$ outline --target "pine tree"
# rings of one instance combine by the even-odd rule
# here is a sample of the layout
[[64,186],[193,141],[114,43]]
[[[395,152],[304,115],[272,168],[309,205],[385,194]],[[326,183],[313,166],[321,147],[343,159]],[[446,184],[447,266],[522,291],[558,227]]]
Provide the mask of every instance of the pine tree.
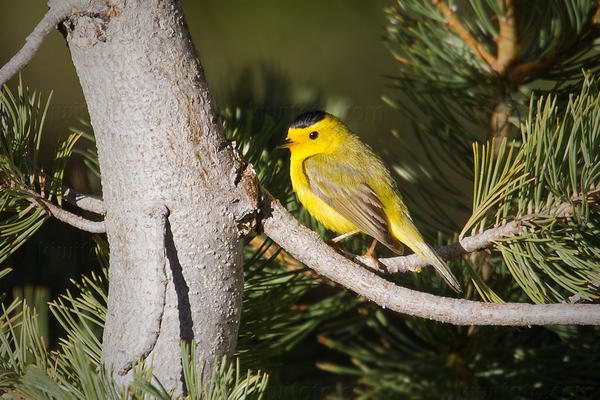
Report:
[[[386,154],[402,183],[418,219],[429,226],[428,236],[442,246],[502,226],[514,227],[510,235],[492,240],[480,251],[455,252],[451,265],[466,285],[465,298],[487,302],[598,303],[600,280],[599,208],[600,154],[600,112],[597,11],[600,5],[597,1],[437,0],[399,0],[386,10],[389,21],[386,42],[398,64],[397,75],[389,80],[393,89],[383,100],[413,120],[413,130],[425,154],[410,157]],[[216,363],[211,383],[206,385],[192,344],[181,344],[188,398],[324,398],[532,398],[591,398],[598,390],[598,328],[569,325],[526,328],[456,326],[393,313],[337,287],[326,287],[325,281],[286,253],[268,237],[257,233],[245,240],[245,296],[236,361]],[[23,298],[4,305],[0,319],[0,391],[16,398],[172,398],[152,375],[151,367],[138,366],[130,391],[118,387],[100,365],[101,337],[107,305],[106,272],[109,258],[106,242],[100,233],[94,237],[99,270],[76,283],[77,290],[50,302],[50,311],[65,331],[56,349],[50,350],[44,340],[43,296],[39,295],[34,310]],[[69,196],[62,183],[63,171],[78,140],[94,141],[89,132],[74,132],[59,142],[51,171],[41,173],[38,154],[47,106],[40,95],[19,85],[15,96],[6,86],[2,91],[0,181],[0,262],[20,247]],[[276,106],[253,111],[237,107],[238,92],[223,113],[224,127],[244,158],[254,166],[259,181],[303,223],[324,236],[325,231],[302,210],[289,187],[285,154],[270,151],[293,114],[325,103],[316,97],[305,104],[286,97],[268,99]],[[406,287],[452,295],[437,276],[425,269],[420,274],[406,273],[388,278]],[[98,173],[97,155],[91,142],[88,150],[81,150],[90,169]],[[359,237],[346,246],[356,252],[366,245]],[[316,362],[322,371],[316,384],[310,366]],[[277,104],[296,104],[292,110],[275,113]],[[276,79],[269,82],[275,88],[282,83]],[[11,271],[3,269],[0,278]]]

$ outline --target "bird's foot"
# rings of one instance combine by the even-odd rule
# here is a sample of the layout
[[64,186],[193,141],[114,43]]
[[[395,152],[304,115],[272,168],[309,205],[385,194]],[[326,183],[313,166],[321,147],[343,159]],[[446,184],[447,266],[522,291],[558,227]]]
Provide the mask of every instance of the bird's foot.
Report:
[[361,256],[354,256],[355,261],[357,261],[370,268],[377,271],[382,272],[384,271],[381,264],[373,255],[377,242],[374,238],[368,250]]
[[353,257],[353,261],[357,262],[367,267],[368,268],[378,272],[384,273],[385,269],[382,263],[374,257],[371,255],[372,256],[365,255],[361,255],[363,256],[355,256]]

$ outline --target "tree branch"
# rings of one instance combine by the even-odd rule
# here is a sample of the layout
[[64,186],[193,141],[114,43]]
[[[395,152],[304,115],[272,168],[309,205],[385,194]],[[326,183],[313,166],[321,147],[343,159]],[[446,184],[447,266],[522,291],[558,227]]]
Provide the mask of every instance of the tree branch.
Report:
[[[504,75],[509,69],[513,65],[518,61],[519,53],[517,30],[517,26],[515,16],[515,7],[514,0],[497,0],[502,12],[498,16],[499,33],[495,40],[497,44],[496,71],[499,75]],[[497,152],[502,142],[502,138],[507,138],[510,134],[512,125],[509,121],[510,114],[510,105],[506,100],[502,100],[495,105],[490,118],[489,131],[489,138],[496,138],[494,151]]]
[[[449,259],[488,248],[495,241],[507,236],[519,236],[525,234],[527,230],[524,224],[533,219],[536,215],[525,215],[516,220],[503,225],[488,229],[483,232],[468,237],[460,238],[458,242],[436,248],[436,252],[444,259]],[[580,194],[572,196],[570,200],[553,206],[550,210],[542,210],[543,213],[547,213],[557,218],[565,218],[573,214],[573,204],[580,203],[585,199],[591,204],[595,205],[600,202],[600,189],[592,189],[584,195]],[[419,271],[420,267],[429,265],[425,260],[415,254],[411,255],[377,259],[380,263],[387,267],[387,272],[392,273],[414,271]],[[359,256],[358,261],[364,262]]]
[[[535,305],[523,303],[492,304],[437,296],[397,286],[372,272],[354,263],[337,253],[321,240],[318,235],[298,223],[264,188],[261,203],[263,231],[272,239],[293,256],[322,275],[383,307],[401,313],[459,325],[536,325],[559,324],[583,324],[600,325],[600,305],[560,304]],[[477,240],[485,241],[485,237],[479,237],[471,243],[476,246]],[[510,230],[512,226],[508,224],[501,228]]]
[[498,15],[499,33],[496,39],[497,47],[497,55],[496,60],[498,68],[497,72],[502,76],[510,66],[515,63],[519,55],[517,28],[515,18],[515,7],[514,0],[498,0],[499,5],[503,15]]
[[73,205],[83,210],[91,212],[97,214],[104,215],[106,212],[103,201],[94,197],[82,194],[71,188],[63,185],[63,199]]
[[36,192],[35,196],[29,199],[32,204],[40,206],[44,209],[47,215],[55,218],[76,228],[93,233],[104,233],[106,230],[104,221],[93,221],[89,220],[65,210],[64,209],[41,197]]
[[475,38],[461,22],[458,18],[454,10],[442,1],[440,0],[431,0],[431,2],[442,14],[445,18],[447,23],[473,52],[484,60],[492,69],[500,74],[501,72],[496,58],[486,49],[484,45],[478,42]]
[[553,48],[538,58],[515,65],[510,72],[510,78],[514,87],[518,86],[526,79],[533,76],[539,72],[548,68],[556,63],[559,59],[560,54],[558,48]]
[[[82,210],[105,216],[106,211],[103,200],[87,195],[83,194],[72,188],[62,184],[62,198],[70,204],[79,208]],[[48,181],[50,181],[54,178],[40,170],[38,173],[40,177]],[[28,189],[29,192],[34,195],[39,196],[39,194],[34,191]]]
[[45,38],[51,31],[55,29],[56,25],[73,13],[73,7],[67,2],[61,2],[57,4],[53,4],[32,32],[26,39],[26,43],[0,70],[0,87],[27,65],[41,46]]
[[[526,233],[526,228],[516,221],[511,222],[494,228],[492,228],[478,234],[461,239],[457,242],[436,248],[436,252],[444,259],[450,259],[487,248],[496,240],[509,236],[517,236]],[[423,266],[430,265],[426,261],[416,254],[410,254],[412,255],[378,259],[380,262],[387,267],[387,272],[392,273],[408,271],[414,271]]]

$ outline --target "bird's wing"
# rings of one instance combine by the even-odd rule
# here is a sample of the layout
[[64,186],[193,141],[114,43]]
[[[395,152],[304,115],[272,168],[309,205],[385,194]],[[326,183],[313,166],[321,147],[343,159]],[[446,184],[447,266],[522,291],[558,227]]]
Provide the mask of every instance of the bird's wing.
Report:
[[363,169],[358,168],[347,163],[340,164],[338,160],[329,160],[323,155],[306,158],[303,164],[303,168],[312,192],[362,231],[371,236],[395,252],[402,255],[403,245],[391,234],[384,208],[377,194],[368,183],[368,176]]

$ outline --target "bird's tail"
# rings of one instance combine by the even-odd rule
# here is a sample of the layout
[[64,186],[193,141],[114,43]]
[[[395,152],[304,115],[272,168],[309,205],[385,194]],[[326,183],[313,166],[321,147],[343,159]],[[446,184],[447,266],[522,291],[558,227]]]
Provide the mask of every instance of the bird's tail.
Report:
[[394,234],[399,240],[405,244],[421,257],[433,266],[437,272],[441,275],[451,288],[457,292],[461,292],[461,287],[458,281],[442,258],[426,243],[417,229],[407,216],[401,227],[395,227]]
[[451,288],[457,292],[461,292],[461,287],[459,283],[447,265],[435,251],[426,242],[422,242],[414,245],[414,247],[409,245],[413,250],[417,254],[423,258],[433,266],[437,272],[441,275]]

